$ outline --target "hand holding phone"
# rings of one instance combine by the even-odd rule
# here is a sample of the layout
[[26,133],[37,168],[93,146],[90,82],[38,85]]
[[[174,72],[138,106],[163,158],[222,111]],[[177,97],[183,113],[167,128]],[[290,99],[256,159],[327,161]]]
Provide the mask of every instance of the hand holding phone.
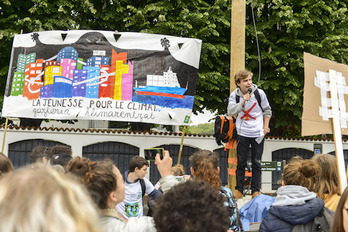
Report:
[[162,178],[167,176],[170,175],[171,175],[171,170],[173,162],[172,158],[170,156],[169,151],[165,150],[164,153],[164,157],[162,158],[159,157],[159,155],[156,156],[155,163],[157,166],[157,168]]
[[159,154],[161,159],[163,159],[164,155],[164,148],[146,148],[148,149],[144,149],[144,155],[146,160],[155,161],[155,158],[157,154]]

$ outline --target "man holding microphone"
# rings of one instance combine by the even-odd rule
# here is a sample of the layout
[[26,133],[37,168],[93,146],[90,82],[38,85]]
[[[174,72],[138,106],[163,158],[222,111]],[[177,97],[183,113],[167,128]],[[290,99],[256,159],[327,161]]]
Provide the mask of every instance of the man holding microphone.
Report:
[[247,70],[240,70],[234,77],[237,88],[230,94],[227,112],[228,116],[237,115],[236,122],[236,127],[238,136],[237,141],[237,160],[236,181],[237,179],[236,190],[234,193],[234,198],[238,199],[243,197],[245,170],[247,164],[249,149],[251,146],[252,164],[252,179],[251,186],[253,198],[260,194],[261,182],[261,157],[263,152],[264,142],[264,136],[270,132],[269,126],[269,122],[272,115],[271,109],[265,93],[254,84],[252,82],[253,73]]

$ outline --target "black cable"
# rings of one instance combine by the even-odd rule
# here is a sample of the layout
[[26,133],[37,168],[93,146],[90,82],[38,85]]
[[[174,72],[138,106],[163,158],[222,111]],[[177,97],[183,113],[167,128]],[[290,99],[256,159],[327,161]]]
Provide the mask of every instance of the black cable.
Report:
[[259,67],[259,74],[257,84],[258,87],[259,85],[261,74],[261,64],[260,51],[258,39],[256,26],[254,13],[253,6],[253,1],[251,0],[251,6],[252,16],[255,33],[256,41],[258,55]]

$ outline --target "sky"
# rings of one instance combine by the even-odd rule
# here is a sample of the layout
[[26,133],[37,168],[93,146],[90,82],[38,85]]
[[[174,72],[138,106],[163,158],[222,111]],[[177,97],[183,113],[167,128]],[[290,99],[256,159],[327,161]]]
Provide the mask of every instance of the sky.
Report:
[[[192,120],[191,126],[194,125],[202,124],[207,123],[209,123],[208,120],[215,117],[215,114],[210,112],[210,111],[204,109],[203,114],[200,114],[200,113],[197,115],[196,116],[193,112],[192,115],[191,121]],[[214,121],[210,121],[210,123],[212,122]]]

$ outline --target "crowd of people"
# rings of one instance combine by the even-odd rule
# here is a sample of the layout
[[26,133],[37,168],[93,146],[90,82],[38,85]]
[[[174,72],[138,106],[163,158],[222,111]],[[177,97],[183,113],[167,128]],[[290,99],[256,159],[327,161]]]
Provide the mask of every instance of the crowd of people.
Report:
[[[243,231],[238,215],[238,208],[232,192],[229,188],[222,186],[219,176],[219,158],[217,154],[208,150],[199,150],[190,156],[190,175],[185,175],[182,165],[174,165],[169,153],[165,150],[164,157],[156,156],[155,163],[161,177],[156,189],[146,177],[149,162],[136,154],[129,163],[129,170],[122,174],[115,163],[109,159],[95,161],[77,156],[73,156],[70,148],[65,146],[45,147],[39,146],[33,150],[31,156],[32,164],[15,170],[9,158],[0,152],[0,216],[2,220],[0,231],[69,231],[73,232],[92,231],[110,232],[117,231],[157,231],[161,232],[182,231]],[[309,159],[293,157],[283,170],[282,186],[278,190],[274,202],[260,224],[259,231],[330,231],[335,232],[348,231],[348,188],[341,194],[335,157],[328,154],[321,154]],[[152,216],[147,216],[143,213],[144,195],[148,195],[153,199]]]

